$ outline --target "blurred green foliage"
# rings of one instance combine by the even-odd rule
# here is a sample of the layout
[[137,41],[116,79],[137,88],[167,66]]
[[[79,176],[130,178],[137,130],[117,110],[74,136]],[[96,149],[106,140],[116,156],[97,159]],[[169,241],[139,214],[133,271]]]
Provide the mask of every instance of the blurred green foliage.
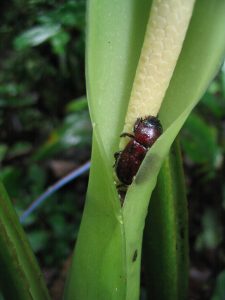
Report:
[[216,79],[212,82],[202,100],[198,106],[188,119],[182,132],[182,145],[185,153],[192,163],[195,163],[199,165],[206,176],[216,176],[215,172],[222,167],[224,151],[224,131],[225,105],[225,68],[222,67]]
[[[63,1],[47,0],[14,0],[1,2],[0,49],[0,127],[0,177],[5,184],[19,214],[50,185],[90,158],[91,138],[91,127],[85,93],[84,65],[85,16],[86,0],[67,0]],[[225,174],[224,165],[225,143],[225,65],[224,65],[197,107],[187,121],[181,133],[181,140],[187,177],[188,194],[190,206],[190,229],[191,251],[193,264],[197,264],[200,256],[209,250],[220,253],[215,264],[205,258],[210,267],[217,274],[225,269],[225,257],[223,236],[225,225],[223,216],[225,207]],[[55,194],[36,212],[27,219],[25,225],[31,245],[44,266],[58,267],[63,260],[70,255],[78,229],[84,201],[87,181],[86,174]],[[217,289],[219,294],[220,282],[224,281],[223,277],[218,278]]]
[[221,272],[218,276],[216,280],[216,284],[214,292],[212,297],[211,300],[221,300],[225,299],[225,288],[224,290],[225,284],[225,271]]
[[[191,267],[198,270],[204,270],[203,274],[208,274],[196,292],[198,294],[202,293],[199,299],[224,299],[225,291],[224,279],[225,261],[225,242],[224,238],[225,226],[224,218],[225,208],[225,166],[224,162],[225,152],[225,70],[225,62],[216,77],[212,82],[199,104],[189,117],[182,130],[181,135],[181,144],[183,149],[184,165],[186,170],[189,205],[189,226]],[[215,282],[215,274],[221,274],[217,280]]]
[[[75,1],[31,1],[15,0],[2,3],[0,33],[1,37],[0,50],[1,57],[0,86],[0,123],[1,127],[0,136],[0,177],[5,184],[19,214],[50,185],[90,158],[91,133],[91,126],[88,113],[85,92],[84,69],[85,9],[86,1],[81,0]],[[26,230],[33,249],[39,256],[41,263],[47,266],[58,266],[70,254],[80,220],[81,212],[85,195],[87,175],[73,184],[54,195],[40,211],[31,215],[26,222]]]

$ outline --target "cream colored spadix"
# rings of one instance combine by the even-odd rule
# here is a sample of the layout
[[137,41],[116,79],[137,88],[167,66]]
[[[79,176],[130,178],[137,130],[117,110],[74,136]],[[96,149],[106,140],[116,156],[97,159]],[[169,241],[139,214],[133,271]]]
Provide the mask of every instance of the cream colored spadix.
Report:
[[[195,0],[154,0],[146,30],[144,41],[134,81],[124,127],[123,132],[132,132],[135,121],[139,117],[144,117],[150,115],[157,116],[163,99],[171,78],[179,56],[186,33],[192,13]],[[121,148],[123,148],[125,143],[124,139],[121,139]]]

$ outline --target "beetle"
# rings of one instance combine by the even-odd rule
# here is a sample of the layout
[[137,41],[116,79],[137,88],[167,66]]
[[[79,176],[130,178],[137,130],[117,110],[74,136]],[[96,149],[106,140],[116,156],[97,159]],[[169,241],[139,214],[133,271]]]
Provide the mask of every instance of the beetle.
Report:
[[133,134],[127,133],[122,133],[119,137],[130,137],[130,140],[126,146],[123,151],[117,152],[114,154],[115,160],[115,171],[118,178],[123,185],[127,186],[131,184],[135,175],[136,175],[141,164],[148,150],[155,142],[163,132],[162,126],[158,118],[153,116],[148,116],[144,118],[138,118],[135,123],[133,130]]

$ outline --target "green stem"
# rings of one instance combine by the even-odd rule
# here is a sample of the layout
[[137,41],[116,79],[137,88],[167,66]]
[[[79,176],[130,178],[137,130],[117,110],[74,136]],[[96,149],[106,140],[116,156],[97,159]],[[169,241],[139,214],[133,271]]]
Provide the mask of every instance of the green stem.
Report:
[[85,207],[75,249],[69,278],[66,285],[65,296],[65,300],[92,300],[119,299],[124,300],[126,291],[125,256],[125,245],[123,227],[123,222],[117,194],[115,189],[111,184],[110,176],[112,176],[104,163],[102,146],[96,138],[94,130],[91,166],[90,175]]
[[40,270],[38,266],[35,258],[13,207],[10,201],[3,185],[0,182],[0,271],[0,287],[5,299],[14,300],[28,300],[26,299],[45,300],[50,298]]
[[152,194],[144,237],[144,255],[148,280],[147,284],[149,299],[166,300],[180,300],[187,299],[188,275],[188,234],[187,225],[188,221],[187,212],[187,203],[184,184],[184,177],[178,140],[173,145],[170,152],[163,165],[158,177],[156,188]]

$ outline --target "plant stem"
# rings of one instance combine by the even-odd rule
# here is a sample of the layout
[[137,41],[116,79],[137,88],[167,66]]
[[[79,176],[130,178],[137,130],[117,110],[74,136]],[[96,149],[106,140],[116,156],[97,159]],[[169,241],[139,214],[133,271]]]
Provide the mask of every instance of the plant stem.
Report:
[[[109,179],[110,174],[106,167],[102,158],[102,145],[98,144],[94,132],[93,139],[92,158],[91,163],[90,176],[87,194],[85,207],[77,241],[69,277],[66,284],[65,297],[66,300],[88,300],[125,299],[126,287],[125,260],[125,245],[123,227],[123,222],[117,194]],[[115,210],[115,204],[118,208]],[[115,196],[117,201],[115,203]]]

